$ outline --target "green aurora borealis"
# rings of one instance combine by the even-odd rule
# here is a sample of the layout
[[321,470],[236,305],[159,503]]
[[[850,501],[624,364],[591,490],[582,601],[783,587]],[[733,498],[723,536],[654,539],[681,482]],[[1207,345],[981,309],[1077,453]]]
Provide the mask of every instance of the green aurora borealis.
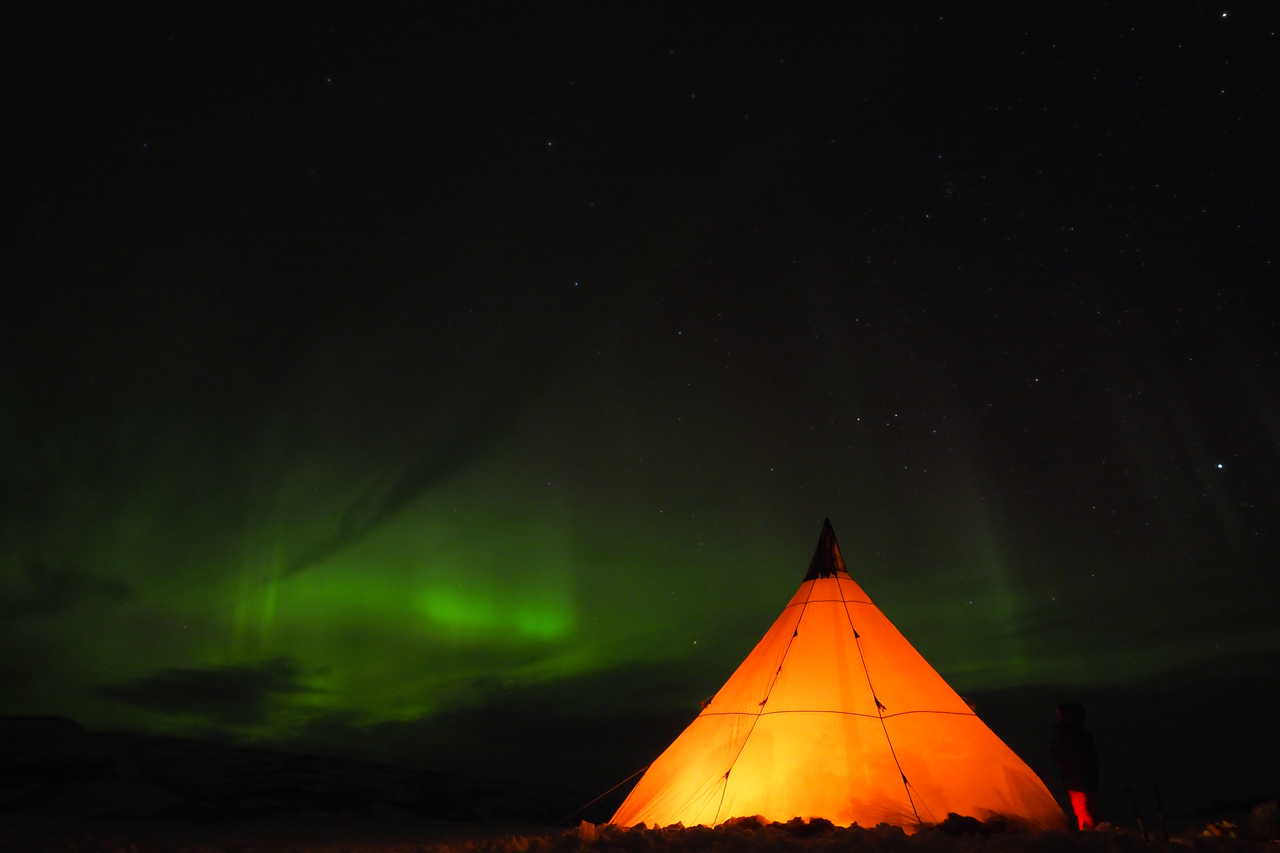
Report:
[[[429,320],[412,293],[292,312],[289,300],[254,314],[195,293],[70,296],[35,315],[34,335],[74,328],[76,344],[19,373],[10,393],[26,399],[6,420],[19,485],[4,537],[6,685],[10,711],[70,715],[92,725],[306,743],[308,732],[334,719],[354,728],[427,720],[538,690],[560,690],[584,712],[619,705],[666,710],[694,707],[736,664],[799,581],[821,517],[833,516],[853,572],[897,624],[960,690],[979,691],[1029,684],[1109,684],[1218,655],[1271,648],[1276,636],[1239,586],[1190,582],[1158,589],[1160,609],[1134,608],[1131,597],[1173,564],[1204,561],[1187,543],[1216,540],[1248,560],[1238,511],[1186,525],[1201,505],[1171,488],[1162,504],[1143,506],[1142,492],[1161,477],[1118,480],[1107,514],[1144,518],[1143,533],[1087,523],[1103,498],[1049,494],[1102,487],[1109,468],[1081,473],[1074,460],[1091,436],[1064,452],[1076,400],[1043,387],[1072,377],[1046,363],[1044,384],[1005,362],[1017,399],[995,414],[958,402],[976,364],[957,364],[941,326],[930,326],[931,352],[906,348],[868,323],[833,350],[796,341],[728,357],[755,316],[714,310],[673,331],[663,313],[637,311],[644,287],[588,296],[572,287],[524,298],[522,320],[493,304],[468,311],[472,293]],[[634,669],[668,674],[658,687],[620,677],[616,695],[579,695],[577,683]],[[1138,474],[1146,455],[1185,451],[1133,443],[1121,465]],[[1030,409],[1041,434],[1007,454]],[[883,310],[929,323],[914,307],[880,295]],[[601,321],[631,308],[628,337]],[[559,331],[555,345],[533,346],[552,317]],[[1177,633],[1166,630],[1167,610],[1191,613]],[[1212,456],[1182,477],[1218,476]],[[806,296],[790,296],[787,311],[812,312]],[[268,340],[253,333],[271,323],[288,333]],[[1247,563],[1214,569],[1248,578]],[[929,393],[894,393],[896,383]]]

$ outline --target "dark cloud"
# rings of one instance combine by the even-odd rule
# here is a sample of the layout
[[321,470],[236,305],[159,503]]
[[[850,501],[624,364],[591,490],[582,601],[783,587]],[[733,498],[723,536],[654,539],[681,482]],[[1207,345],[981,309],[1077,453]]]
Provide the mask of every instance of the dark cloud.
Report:
[[132,681],[100,688],[99,692],[106,696],[147,711],[201,718],[210,723],[232,726],[255,725],[266,721],[277,699],[311,691],[300,680],[300,669],[292,658],[278,658],[254,665],[167,669]]
[[371,723],[341,710],[314,718],[279,746],[305,751],[337,753],[419,766],[472,782],[516,780],[527,776],[527,768],[538,767],[544,785],[582,802],[656,756],[698,713],[701,698],[719,687],[700,674],[695,677],[680,663],[635,664],[538,684],[517,685],[485,679],[471,686],[473,701],[410,720]]
[[73,566],[63,567],[52,566],[43,559],[38,558],[28,563],[15,582],[9,583],[0,598],[0,618],[9,619],[60,614],[86,601],[123,601],[133,596],[132,586],[120,581],[91,573]]
[[[315,718],[280,745],[304,751],[345,754],[428,768],[469,783],[527,778],[534,767],[541,788],[581,804],[658,756],[698,712],[699,699],[714,692],[730,674],[695,671],[683,663],[635,664],[536,685],[514,685],[488,681],[475,685],[476,702],[405,721],[372,723],[341,710]],[[965,693],[981,717],[1056,790],[1055,767],[1047,752],[1055,708],[1066,700],[1086,703],[1103,758],[1105,802],[1113,814],[1131,808],[1131,790],[1148,800],[1154,784],[1161,784],[1165,798],[1184,812],[1214,796],[1245,797],[1264,788],[1278,746],[1269,715],[1277,700],[1275,686],[1249,687],[1252,674],[1264,670],[1267,658],[1243,655],[1226,666],[1219,662],[1188,665],[1159,677],[1114,685],[1035,684]],[[1226,781],[1210,772],[1225,748],[1242,757],[1236,776]],[[590,819],[605,819],[631,786],[626,783],[586,814]]]

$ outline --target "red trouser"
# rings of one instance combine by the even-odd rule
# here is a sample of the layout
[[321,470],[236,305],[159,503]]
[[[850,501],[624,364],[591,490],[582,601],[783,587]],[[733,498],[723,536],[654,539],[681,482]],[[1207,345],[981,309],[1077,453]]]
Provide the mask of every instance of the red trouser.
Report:
[[1094,829],[1095,821],[1093,816],[1094,800],[1094,794],[1090,792],[1071,790],[1068,791],[1071,804],[1080,830]]

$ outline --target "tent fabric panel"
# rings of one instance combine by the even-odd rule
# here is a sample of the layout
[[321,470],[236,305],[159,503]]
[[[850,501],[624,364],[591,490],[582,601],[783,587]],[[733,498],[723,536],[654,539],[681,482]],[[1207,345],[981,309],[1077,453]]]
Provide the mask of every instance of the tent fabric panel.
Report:
[[823,601],[808,604],[795,637],[764,708],[768,712],[790,711],[836,711],[877,717],[877,712],[862,666],[861,657],[842,602]]
[[778,668],[788,654],[788,647],[803,611],[797,608],[783,611],[766,633],[704,709],[704,713],[742,713],[754,715],[761,711],[761,703],[769,692]]
[[863,589],[845,572],[839,572],[835,576],[804,581],[788,601],[786,607],[798,607],[806,601],[819,601],[823,600],[846,601],[868,604],[872,601]]
[[839,573],[834,580],[835,593],[834,598],[839,598],[846,602],[872,604],[871,600],[868,594],[846,573]]
[[651,765],[611,819],[612,823],[628,826],[643,822],[651,826],[663,826],[679,822],[686,825],[711,824],[719,808],[725,783],[725,774],[733,765],[757,718],[746,715],[697,717]]
[[877,697],[885,707],[885,715],[905,712],[938,711],[969,714],[971,709],[877,607],[850,607],[849,616],[860,637],[860,650]]
[[829,713],[779,713],[762,715],[730,774],[719,819],[759,814],[770,820],[784,822],[798,816],[805,818],[822,817],[844,826],[855,822],[868,827],[883,822],[899,825],[915,823],[908,800],[878,719]]
[[1041,779],[976,715],[908,714],[885,719],[885,724],[899,763],[909,782],[916,808],[923,822],[943,821],[949,812],[985,819],[999,815],[1021,820],[1035,827],[1045,829],[1061,828],[1064,813]]

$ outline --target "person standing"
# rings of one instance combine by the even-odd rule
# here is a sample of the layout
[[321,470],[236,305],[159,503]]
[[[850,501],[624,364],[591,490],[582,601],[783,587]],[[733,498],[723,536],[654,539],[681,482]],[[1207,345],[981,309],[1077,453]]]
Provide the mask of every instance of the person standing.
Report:
[[1075,703],[1067,703],[1058,706],[1051,748],[1051,754],[1060,769],[1077,822],[1079,831],[1090,830],[1095,827],[1095,803],[1099,779],[1097,753],[1093,736],[1084,726],[1086,711],[1083,705]]

